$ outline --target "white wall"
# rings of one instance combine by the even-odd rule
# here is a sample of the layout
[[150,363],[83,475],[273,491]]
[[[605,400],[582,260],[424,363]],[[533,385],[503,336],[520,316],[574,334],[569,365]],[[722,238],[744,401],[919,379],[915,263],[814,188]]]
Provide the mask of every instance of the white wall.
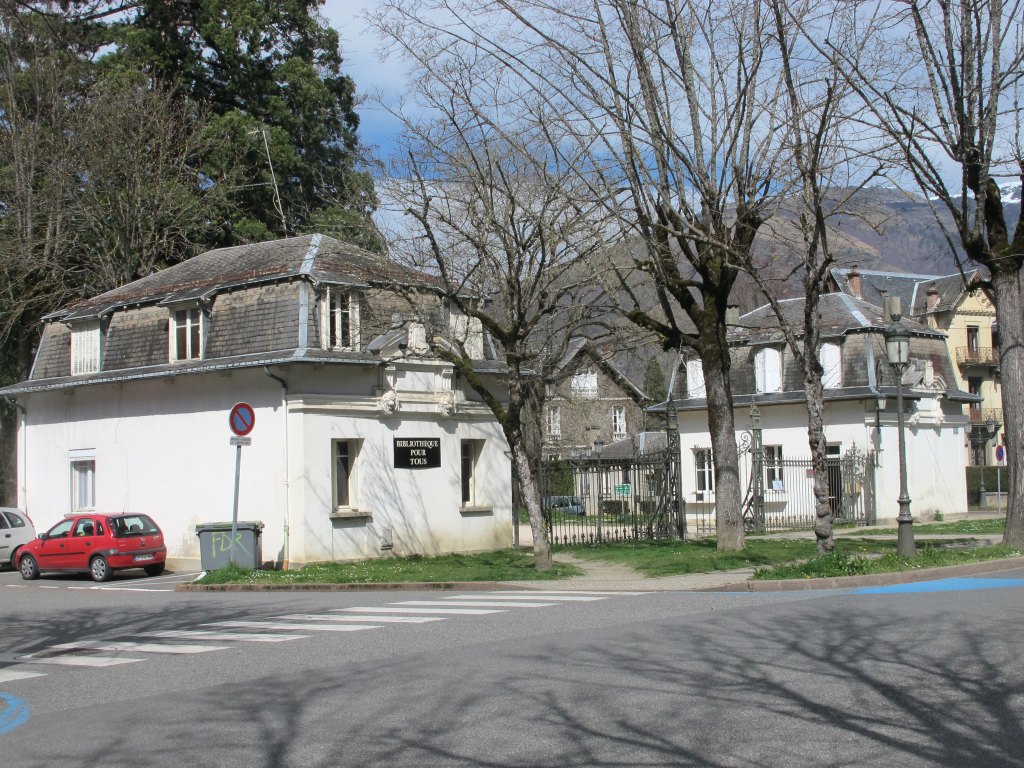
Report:
[[[43,531],[71,510],[70,452],[95,450],[97,511],[131,511],[149,513],[163,528],[170,556],[198,566],[197,523],[231,520],[236,448],[229,445],[228,412],[241,399],[255,407],[256,419],[251,446],[243,447],[238,519],[263,521],[263,560],[294,563],[379,556],[382,529],[392,528],[395,554],[484,550],[512,545],[511,475],[505,439],[488,409],[461,397],[454,414],[445,415],[434,392],[403,392],[399,412],[386,418],[376,409],[383,379],[379,367],[293,366],[273,370],[289,384],[287,417],[281,384],[257,369],[82,387],[62,392],[35,393],[22,400],[27,409],[27,427],[20,436],[28,454],[19,457],[25,480],[20,504]],[[370,512],[370,518],[332,518],[332,439],[361,438],[364,444],[357,461],[358,496],[354,506]],[[393,455],[394,437],[440,437],[441,468],[419,470],[395,469]],[[461,510],[460,440],[483,440],[477,468],[477,503],[486,509],[468,513]],[[412,380],[433,385],[439,380],[422,365]]]
[[[963,428],[955,406],[948,406],[954,413],[941,418],[923,418],[917,423],[909,423],[905,432],[908,475],[908,489],[913,517],[932,519],[937,511],[946,516],[963,513],[967,510],[966,487],[963,453]],[[844,454],[853,447],[865,453],[876,448],[874,401],[834,401],[827,404],[825,431],[827,443],[839,445]],[[785,459],[809,458],[806,409],[802,403],[783,405],[760,404],[763,445],[782,445]],[[876,515],[879,523],[896,519],[899,490],[898,435],[894,403],[880,417],[881,431],[879,465],[876,469]],[[678,414],[682,460],[682,484],[688,506],[694,512],[713,509],[713,500],[697,501],[695,497],[696,483],[694,448],[711,447],[705,411],[688,411]],[[748,406],[734,409],[737,444],[752,425]],[[741,460],[741,482],[746,484],[749,474],[749,459]],[[810,493],[811,479],[805,477],[806,491]]]
[[275,426],[282,412],[278,384],[256,370],[83,387],[59,392],[34,393],[23,399],[27,412],[26,456],[18,457],[25,471],[25,487],[20,501],[41,531],[71,511],[69,452],[95,449],[97,511],[106,512],[141,512],[151,515],[163,528],[169,552],[173,557],[198,557],[197,523],[231,520],[236,448],[229,444],[228,410],[241,399],[253,405],[256,417],[251,446],[242,448],[239,519],[264,521],[263,552],[270,558],[283,547],[284,477],[281,446]]

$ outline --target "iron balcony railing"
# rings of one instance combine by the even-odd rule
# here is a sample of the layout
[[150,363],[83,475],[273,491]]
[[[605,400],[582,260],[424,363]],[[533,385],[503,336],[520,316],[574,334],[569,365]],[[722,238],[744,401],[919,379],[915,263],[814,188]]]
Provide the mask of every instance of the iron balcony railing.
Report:
[[957,348],[957,363],[961,366],[979,365],[988,366],[999,366],[999,349],[991,347],[972,347],[966,346]]
[[971,425],[979,425],[991,422],[997,427],[1002,425],[1003,421],[1002,409],[994,408],[990,408],[970,407],[968,413]]

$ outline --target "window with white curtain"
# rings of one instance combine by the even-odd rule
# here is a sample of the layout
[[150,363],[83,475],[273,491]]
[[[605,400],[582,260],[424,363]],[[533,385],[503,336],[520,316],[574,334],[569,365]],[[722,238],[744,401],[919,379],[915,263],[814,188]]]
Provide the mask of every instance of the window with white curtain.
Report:
[[781,391],[782,377],[782,350],[771,346],[757,351],[755,355],[755,375],[756,391],[762,393],[777,392]]
[[706,397],[706,390],[703,371],[700,359],[691,359],[686,361],[686,392],[688,398],[701,398]]
[[829,389],[841,387],[842,383],[841,349],[839,345],[835,343],[825,343],[821,345],[819,352],[819,360],[823,368],[822,383],[825,389]]
[[78,375],[99,372],[101,365],[102,345],[101,322],[98,320],[74,325],[71,335],[71,375]]

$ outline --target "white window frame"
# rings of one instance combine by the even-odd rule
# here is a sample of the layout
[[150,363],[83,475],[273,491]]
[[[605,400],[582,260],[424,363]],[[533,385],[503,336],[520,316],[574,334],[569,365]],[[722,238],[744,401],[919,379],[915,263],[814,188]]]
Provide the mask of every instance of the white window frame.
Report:
[[[170,362],[179,362],[205,359],[206,327],[205,313],[199,305],[171,307],[170,315],[168,341]],[[180,329],[184,329],[184,349],[179,349],[178,338]],[[198,342],[198,349],[194,348]]]
[[589,368],[573,374],[570,383],[570,387],[573,395],[583,398],[593,399],[598,397],[598,387],[597,374],[594,369]]
[[547,412],[547,435],[554,438],[561,437],[560,405],[549,404]]
[[70,512],[74,514],[94,512],[96,507],[95,500],[95,457],[73,456],[70,461]]
[[337,286],[327,288],[321,302],[321,332],[322,348],[327,349],[358,351],[360,347],[360,292]]
[[704,375],[701,360],[696,358],[686,360],[685,368],[686,380],[686,396],[689,398],[702,398],[706,397],[706,389]]
[[479,473],[479,464],[483,449],[484,441],[475,439],[460,440],[460,481],[461,505],[462,509],[481,507],[480,489],[477,482]]
[[831,342],[821,344],[819,351],[819,361],[823,369],[822,384],[825,389],[834,389],[842,386],[842,352],[839,344]]
[[623,437],[627,434],[626,419],[626,411],[625,406],[617,405],[612,407],[612,433],[617,437]]
[[71,375],[82,375],[99,372],[101,368],[103,341],[102,329],[100,319],[73,324],[71,331]]
[[[358,509],[358,481],[359,455],[362,443],[361,439],[344,438],[331,440],[332,509],[346,511]],[[341,473],[339,469],[342,452],[347,459],[345,471],[345,482],[343,488]]]
[[782,350],[776,347],[766,347],[757,350],[755,354],[755,378],[756,392],[762,393],[781,392],[782,388],[783,369]]
[[706,500],[713,497],[714,491],[714,464],[712,448],[694,448],[695,486],[697,500]]
[[[770,491],[784,491],[783,453],[783,449],[782,445],[767,445],[763,446],[764,456],[765,488]],[[776,487],[776,481],[780,484]]]

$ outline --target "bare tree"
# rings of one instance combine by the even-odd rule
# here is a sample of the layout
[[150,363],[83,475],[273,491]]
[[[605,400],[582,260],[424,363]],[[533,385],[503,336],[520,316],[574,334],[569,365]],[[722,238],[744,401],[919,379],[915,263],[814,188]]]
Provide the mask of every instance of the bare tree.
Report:
[[[1011,234],[998,179],[1011,179],[1024,185],[1024,4],[1019,0],[906,0],[866,7],[864,15],[851,14],[836,21],[844,37],[820,36],[820,47],[840,66],[874,117],[874,126],[898,148],[905,169],[919,188],[954,224],[946,239],[961,246],[967,257],[986,268],[990,276],[987,286],[996,306],[1006,443],[1009,451],[1009,495],[1004,543],[1015,547],[1024,544],[1024,472],[1020,464],[1024,433],[1024,306],[1021,277],[1024,260],[1024,230],[1019,221]],[[852,55],[846,40],[858,41],[875,55],[865,60]],[[942,225],[948,218],[936,215]]]
[[[806,401],[816,517],[815,532],[818,553],[824,554],[834,549],[833,514],[830,502],[824,424],[824,370],[820,355],[822,340],[820,297],[826,292],[830,269],[835,263],[828,239],[830,218],[849,213],[851,200],[882,171],[880,147],[850,140],[864,111],[844,77],[829,58],[821,55],[804,35],[803,29],[813,28],[814,3],[768,0],[767,6],[773,20],[772,31],[780,44],[780,74],[785,93],[780,122],[788,137],[796,181],[792,195],[775,219],[763,228],[759,237],[762,247],[776,262],[775,268],[755,261],[744,265],[771,306],[787,344],[801,370]],[[784,284],[799,279],[803,292],[800,314],[778,300],[776,288],[781,278]]]
[[[493,0],[483,3],[458,0],[387,0],[382,12],[405,37],[430,41],[440,49],[467,51],[485,67],[515,75],[518,91],[546,105],[546,118],[561,132],[559,152],[571,145],[574,156],[564,165],[642,246],[630,264],[621,270],[617,292],[626,297],[624,311],[635,324],[658,335],[665,350],[688,346],[699,356],[704,372],[715,470],[718,548],[733,550],[745,546],[725,320],[730,291],[761,227],[788,184],[791,167],[776,117],[785,92],[780,83],[778,47],[771,33],[774,23],[757,0]],[[654,305],[634,289],[637,270],[654,280]]]
[[540,495],[541,423],[545,367],[559,358],[574,331],[591,322],[600,298],[584,261],[607,245],[610,235],[605,226],[606,210],[565,166],[579,158],[564,155],[560,135],[544,126],[557,124],[543,114],[544,105],[509,88],[510,83],[475,57],[437,48],[432,40],[409,37],[383,17],[376,18],[380,30],[417,66],[415,116],[404,116],[406,157],[395,165],[386,195],[405,210],[412,224],[392,237],[391,257],[437,276],[441,294],[454,309],[493,341],[507,368],[505,393],[496,393],[479,368],[479,352],[469,346],[475,334],[443,332],[435,341],[435,352],[455,365],[460,375],[482,398],[496,416],[510,447],[513,472],[530,519],[537,569],[547,570],[552,563]]

